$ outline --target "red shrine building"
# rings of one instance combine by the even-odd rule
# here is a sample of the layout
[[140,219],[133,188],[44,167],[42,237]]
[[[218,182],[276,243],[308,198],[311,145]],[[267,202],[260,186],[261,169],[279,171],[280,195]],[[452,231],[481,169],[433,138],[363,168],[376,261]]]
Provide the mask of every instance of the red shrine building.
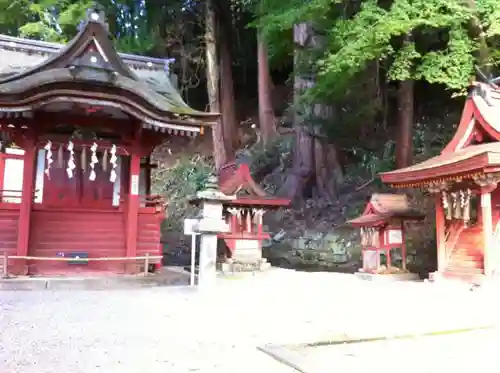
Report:
[[456,278],[478,283],[497,274],[500,267],[500,189],[497,185],[500,181],[500,88],[494,84],[476,83],[472,88],[466,102],[459,125],[453,138],[439,155],[421,163],[405,168],[381,174],[382,181],[396,188],[424,188],[435,198],[438,269],[432,278]]
[[271,266],[262,255],[263,241],[270,238],[270,234],[264,231],[263,216],[267,212],[289,207],[291,203],[291,199],[279,198],[269,195],[251,176],[250,170],[247,164],[238,165],[233,162],[226,165],[219,170],[220,186],[220,191],[226,195],[236,197],[231,200],[225,201],[223,205],[223,215],[231,231],[219,234],[219,238],[223,240],[227,249],[223,254],[221,266],[222,271],[234,272],[240,270],[265,270]]
[[[154,147],[170,136],[192,137],[203,134],[204,127],[215,121],[219,115],[194,110],[184,102],[170,81],[164,60],[117,53],[107,29],[103,13],[90,10],[86,21],[77,36],[65,46],[15,38],[0,35],[0,254],[8,254],[8,272],[12,274],[49,274],[78,272],[134,272],[137,265],[124,264],[133,262],[110,259],[161,255],[160,240],[160,225],[165,216],[165,207],[161,198],[151,195],[150,172],[150,155]],[[49,258],[80,258],[74,262],[49,260]],[[108,260],[90,262],[90,258],[103,258]]]

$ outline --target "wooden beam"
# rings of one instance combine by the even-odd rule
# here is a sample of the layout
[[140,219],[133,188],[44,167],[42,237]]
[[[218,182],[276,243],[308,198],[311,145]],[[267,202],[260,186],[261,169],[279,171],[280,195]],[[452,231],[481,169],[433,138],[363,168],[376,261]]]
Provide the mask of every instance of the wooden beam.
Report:
[[[129,187],[126,222],[126,257],[132,257],[136,256],[137,248],[138,226],[139,202],[139,190],[140,164],[141,158],[139,145],[140,141],[140,131],[138,131],[135,136],[135,146],[132,151],[130,157]],[[128,271],[133,271],[130,267]]]
[[484,256],[483,258],[484,262],[484,274],[488,276],[492,275],[494,269],[495,263],[492,256],[494,255],[493,250],[493,236],[492,217],[491,194],[491,190],[485,189],[481,195],[481,209],[482,225]]
[[[0,191],[2,191],[4,187],[4,183],[5,167],[5,154],[4,154],[0,152]],[[0,204],[2,201],[2,197],[3,197],[0,193]]]
[[145,183],[146,195],[150,195],[151,193],[151,168],[152,170],[151,160],[149,156],[147,158],[147,164],[141,165],[141,166],[145,171]]
[[445,216],[444,209],[442,203],[442,198],[440,194],[435,195],[436,223],[436,236],[437,252],[438,272],[443,273],[445,269],[447,258],[446,246],[445,235]]
[[[128,119],[119,119],[105,116],[95,115],[80,115],[69,112],[56,112],[36,111],[32,118],[25,118],[21,117],[17,118],[0,118],[0,124],[10,125],[11,124],[18,126],[23,125],[30,127],[45,127],[47,126],[52,127],[58,124],[75,124],[85,126],[94,126],[98,125],[105,128],[108,124],[116,128],[117,127],[123,131],[124,127],[129,126],[133,123],[142,123],[139,119],[131,117]],[[204,122],[195,122],[187,120],[165,118],[163,123],[167,124],[192,127],[194,129],[200,129]],[[158,131],[158,133],[164,133],[159,131]]]
[[22,197],[18,222],[17,255],[20,256],[27,256],[28,254],[30,231],[31,212],[33,201],[33,195],[34,177],[36,156],[35,137],[30,137],[25,140],[23,146],[25,152],[24,159]]

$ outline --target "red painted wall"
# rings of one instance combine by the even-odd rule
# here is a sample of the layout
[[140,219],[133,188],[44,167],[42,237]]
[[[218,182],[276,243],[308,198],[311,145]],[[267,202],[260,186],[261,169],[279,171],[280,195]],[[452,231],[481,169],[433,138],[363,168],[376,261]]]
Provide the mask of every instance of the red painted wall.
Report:
[[[17,228],[18,222],[19,210],[0,210],[0,253],[2,256],[5,251],[9,255],[16,255],[17,237]],[[12,264],[12,262],[9,262],[9,268]]]
[[147,252],[150,255],[162,255],[162,250],[160,241],[161,237],[161,217],[156,214],[141,214],[140,212],[138,222],[137,256],[144,256]]
[[[30,256],[41,256],[50,257],[61,256],[62,252],[66,256],[72,252],[87,252],[89,257],[125,257],[124,228],[124,214],[119,212],[93,211],[73,211],[69,212],[53,211],[33,211],[32,218],[29,252]],[[66,262],[44,261],[32,261],[29,266],[30,273],[48,273],[52,272],[59,273],[76,272],[111,271],[120,273],[124,271],[124,262],[91,262],[87,265],[71,265]]]
[[[104,257],[126,257],[125,234],[125,214],[117,211],[70,211],[66,212],[58,211],[33,211],[29,253],[30,256],[53,257],[60,256],[62,252],[66,256],[73,252],[87,252],[89,258]],[[101,272],[125,273],[125,261],[98,261],[90,262],[86,265],[73,265],[66,262],[44,261],[31,261],[29,265],[29,272],[35,274],[59,274]],[[162,214],[140,214],[137,249],[137,256],[142,256],[147,253],[152,256],[161,255],[161,246],[160,242]],[[137,261],[137,271],[142,268],[143,261]]]

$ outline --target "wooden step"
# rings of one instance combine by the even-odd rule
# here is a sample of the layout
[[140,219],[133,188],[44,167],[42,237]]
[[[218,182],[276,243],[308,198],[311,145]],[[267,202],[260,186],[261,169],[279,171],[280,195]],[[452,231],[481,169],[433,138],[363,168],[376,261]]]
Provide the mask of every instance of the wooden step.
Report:
[[446,279],[454,280],[458,280],[470,283],[473,283],[480,284],[485,277],[484,274],[459,273],[455,272],[444,272],[439,275]]
[[459,268],[477,268],[482,269],[484,268],[484,264],[482,263],[473,262],[453,261],[449,261],[447,265],[447,266]]
[[449,259],[449,262],[458,263],[464,263],[468,265],[468,264],[473,263],[474,265],[478,265],[482,266],[484,261],[483,260],[482,258],[479,260],[473,258],[459,257],[453,257]]
[[459,266],[448,265],[445,270],[445,272],[449,273],[466,274],[483,274],[485,269],[481,268],[465,267]]

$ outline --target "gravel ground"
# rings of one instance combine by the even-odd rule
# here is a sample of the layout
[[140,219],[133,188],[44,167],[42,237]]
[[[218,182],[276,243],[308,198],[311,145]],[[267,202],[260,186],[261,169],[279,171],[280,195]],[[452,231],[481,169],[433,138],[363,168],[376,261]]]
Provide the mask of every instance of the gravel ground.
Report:
[[310,342],[332,338],[341,334],[358,335],[368,331],[394,333],[416,331],[420,325],[441,326],[454,323],[463,325],[463,320],[475,319],[484,322],[499,311],[484,306],[488,295],[481,292],[471,292],[461,287],[451,288],[421,283],[393,284],[385,285],[365,282],[346,275],[327,273],[301,273],[288,270],[275,269],[266,273],[240,279],[220,279],[216,289],[203,293],[187,288],[151,288],[122,291],[82,291],[0,292],[0,373],[92,373],[96,372],[117,373],[145,372],[149,373],[226,372],[258,372],[289,373],[293,371],[257,350],[258,345]]

